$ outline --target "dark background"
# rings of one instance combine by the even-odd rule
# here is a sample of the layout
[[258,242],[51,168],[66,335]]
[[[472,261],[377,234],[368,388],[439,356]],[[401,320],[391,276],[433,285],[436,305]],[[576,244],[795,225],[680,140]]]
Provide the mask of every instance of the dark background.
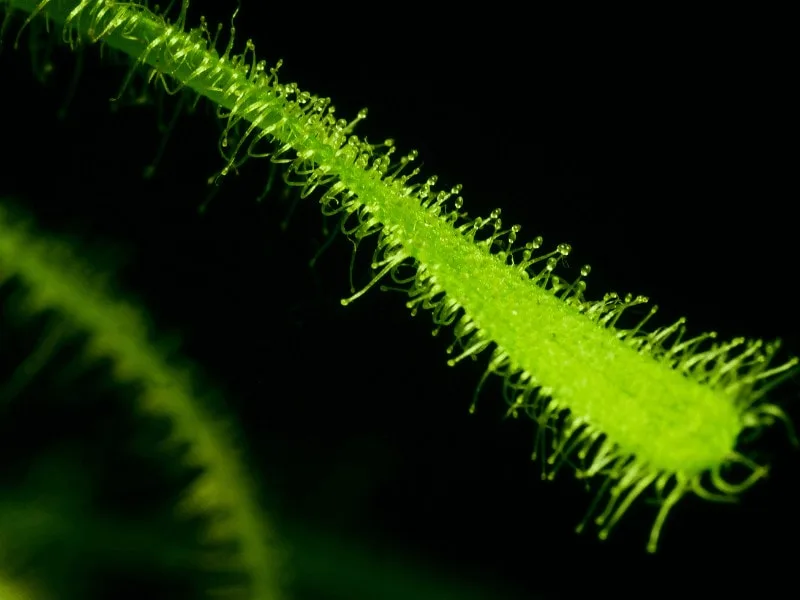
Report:
[[[160,331],[181,333],[183,351],[224,392],[241,423],[265,493],[265,504],[308,571],[297,597],[328,598],[313,561],[340,561],[343,578],[374,574],[387,587],[413,575],[441,581],[459,597],[560,598],[586,591],[638,597],[644,585],[677,590],[687,585],[732,590],[755,581],[765,589],[780,589],[791,575],[779,567],[800,530],[793,490],[800,459],[778,426],[761,440],[760,451],[775,464],[770,477],[745,494],[737,505],[712,505],[689,496],[672,511],[655,557],[643,550],[656,508],[639,503],[605,542],[572,532],[591,500],[565,469],[555,482],[539,482],[539,466],[529,460],[535,428],[525,420],[505,420],[498,380],[485,385],[476,415],[466,412],[487,358],[449,369],[445,362],[449,335],[432,338],[429,314],[410,317],[400,294],[373,291],[345,309],[351,245],[340,237],[309,267],[309,262],[328,238],[314,200],[300,201],[284,229],[294,198],[278,189],[257,203],[270,171],[267,161],[250,161],[199,211],[212,190],[205,181],[222,167],[215,145],[218,128],[203,106],[179,119],[152,180],[140,177],[162,140],[153,106],[108,107],[125,73],[86,51],[78,87],[63,119],[58,118],[76,62],[66,51],[51,56],[55,70],[39,83],[32,74],[28,51],[5,45],[0,60],[3,126],[0,191],[34,214],[43,229],[127,250],[127,265],[118,272],[121,287],[147,307]],[[800,352],[795,294],[797,190],[789,126],[788,84],[745,43],[738,45],[685,31],[680,44],[652,42],[649,31],[633,43],[543,44],[512,13],[481,15],[481,28],[402,13],[346,15],[277,7],[268,16],[245,4],[237,22],[239,41],[252,36],[265,59],[285,58],[283,77],[318,95],[329,95],[345,119],[369,106],[369,118],[357,130],[374,141],[393,136],[401,149],[418,148],[425,174],[438,174],[442,190],[461,182],[469,214],[480,215],[502,206],[504,223],[522,223],[522,241],[542,234],[547,245],[572,243],[571,269],[588,262],[593,268],[587,295],[594,299],[611,290],[646,294],[659,304],[658,325],[687,315],[691,331],[785,340],[783,357]],[[797,421],[798,381],[793,379],[774,392]],[[367,242],[353,272],[358,286],[369,282]],[[132,471],[121,468],[105,475],[113,488]],[[762,52],[779,56],[780,39]],[[377,597],[376,588],[349,597]],[[120,515],[136,502],[120,501]]]

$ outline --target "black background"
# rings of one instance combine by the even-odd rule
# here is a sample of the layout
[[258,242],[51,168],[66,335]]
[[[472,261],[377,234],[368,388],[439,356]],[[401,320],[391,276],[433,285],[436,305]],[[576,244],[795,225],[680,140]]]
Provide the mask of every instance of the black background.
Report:
[[[431,339],[429,315],[409,316],[401,294],[372,291],[348,308],[338,302],[347,295],[351,245],[340,237],[310,269],[308,263],[327,238],[314,201],[299,202],[285,230],[281,227],[293,201],[278,190],[256,203],[270,171],[267,161],[252,161],[226,180],[201,215],[198,210],[211,191],[205,180],[222,166],[215,147],[218,128],[203,108],[178,120],[153,180],[140,177],[161,142],[154,108],[127,106],[112,114],[107,99],[116,94],[125,71],[100,62],[91,48],[65,119],[56,118],[76,61],[65,51],[52,56],[56,70],[41,83],[32,75],[28,51],[5,44],[0,61],[3,126],[0,189],[36,216],[41,228],[128,250],[128,263],[118,273],[121,287],[147,307],[160,331],[181,333],[183,353],[223,390],[242,427],[271,512],[289,541],[307,530],[390,565],[400,556],[416,570],[499,598],[566,597],[586,591],[636,597],[645,589],[738,588],[748,582],[778,590],[790,575],[779,566],[800,529],[793,489],[800,461],[777,426],[759,446],[774,464],[770,478],[746,493],[737,505],[714,505],[688,497],[670,515],[657,556],[643,551],[655,509],[643,504],[633,508],[606,542],[572,532],[591,499],[565,470],[555,482],[539,482],[539,466],[529,460],[534,425],[505,419],[497,380],[485,386],[476,415],[466,412],[485,360],[450,368],[445,363],[449,335]],[[546,244],[572,243],[571,268],[592,264],[587,296],[595,298],[610,290],[647,294],[660,306],[659,325],[687,315],[691,331],[784,340],[785,355],[800,353],[795,292],[797,195],[787,82],[751,45],[684,31],[680,43],[647,30],[636,40],[588,43],[537,41],[522,14],[453,14],[444,22],[414,12],[325,14],[299,7],[261,10],[245,5],[237,22],[239,41],[252,36],[265,59],[285,58],[283,77],[318,95],[329,95],[343,118],[369,106],[369,118],[358,130],[372,141],[393,136],[401,149],[418,148],[425,174],[438,174],[441,188],[463,183],[466,209],[475,216],[502,206],[504,222],[522,224],[522,240],[543,234]],[[773,394],[797,418],[797,381],[789,381]],[[354,278],[363,285],[368,281],[368,244],[358,257]],[[760,47],[764,57],[781,55],[780,38]],[[214,14],[197,2],[192,15]],[[231,11],[219,6],[217,20]]]

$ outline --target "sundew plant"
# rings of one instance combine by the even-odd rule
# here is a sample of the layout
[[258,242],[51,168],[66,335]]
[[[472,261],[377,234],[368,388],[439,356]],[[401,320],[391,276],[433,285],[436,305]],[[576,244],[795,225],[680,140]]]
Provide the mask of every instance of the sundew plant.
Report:
[[[271,35],[253,40],[247,6],[209,14],[185,1],[165,8],[101,0],[4,1],[3,52],[33,59],[30,88],[41,78],[49,95],[61,88],[61,113],[71,146],[50,144],[46,130],[23,105],[5,112],[33,142],[7,168],[15,197],[25,197],[23,170],[32,189],[55,161],[63,163],[47,202],[35,212],[44,225],[86,223],[91,230],[136,246],[146,267],[119,273],[158,300],[165,322],[192,322],[195,354],[218,357],[221,372],[236,373],[228,387],[256,401],[280,406],[240,407],[245,436],[259,452],[326,452],[336,433],[391,431],[392,444],[449,449],[448,460],[460,460],[435,416],[447,408],[456,422],[488,420],[498,425],[475,439],[464,473],[486,445],[502,446],[495,436],[520,436],[526,464],[514,477],[555,481],[574,475],[569,494],[586,502],[571,524],[604,540],[633,514],[641,553],[660,553],[681,505],[692,497],[720,505],[730,522],[704,533],[701,518],[684,538],[704,540],[735,529],[739,515],[728,507],[764,486],[773,463],[792,473],[791,445],[796,442],[791,418],[796,316],[787,307],[792,247],[768,198],[720,157],[704,172],[686,150],[670,169],[653,166],[670,155],[645,138],[667,136],[668,126],[629,134],[626,174],[614,176],[614,143],[593,143],[580,160],[537,139],[529,121],[554,121],[501,66],[470,63],[471,79],[438,72],[436,84],[384,74],[357,33],[333,51],[338,36],[286,35],[270,49]],[[228,593],[273,598],[281,568],[271,535],[243,482],[250,477],[227,470],[238,462],[241,443],[201,415],[213,402],[182,395],[179,377],[156,366],[147,353],[152,332],[137,321],[51,285],[63,273],[58,253],[39,248],[9,219],[0,246],[3,271],[22,283],[29,313],[55,311],[85,330],[90,355],[111,361],[114,379],[139,383],[143,409],[173,424],[175,441],[190,446],[186,463],[207,473],[190,487],[195,511],[228,511],[209,539],[235,539],[247,584],[217,586]],[[502,539],[513,546],[515,518],[533,526],[551,514],[499,489],[462,496],[453,514],[475,516],[502,505],[508,522]],[[331,67],[329,78],[315,74],[324,90],[305,89],[302,70],[285,71],[276,57],[291,63],[291,42]],[[385,99],[377,116],[358,105],[352,69],[363,69]],[[311,419],[305,447],[279,420]],[[68,48],[91,75],[62,76]],[[734,201],[709,198],[751,194],[746,215],[730,217]],[[364,323],[325,329],[317,311]],[[17,82],[3,87],[4,103],[26,103]],[[665,177],[682,168],[696,187],[687,191]],[[445,140],[454,146],[449,171],[438,172],[433,159],[446,155]],[[333,477],[332,487],[359,487],[347,476],[313,473],[308,478]],[[106,127],[127,112],[135,121],[122,134]],[[303,518],[271,491],[281,514]],[[709,188],[720,172],[730,179],[722,193]],[[404,330],[421,327],[429,318],[435,338]],[[706,122],[695,134],[700,141],[718,131]],[[152,133],[143,131],[146,110],[156,115]],[[391,111],[400,112],[403,125],[391,132]],[[628,116],[642,128],[650,111]],[[130,173],[140,173],[144,188],[131,187]],[[416,318],[391,313],[392,300]],[[423,502],[424,486],[404,501]],[[391,42],[378,33],[374,52]],[[280,241],[264,242],[259,225]],[[430,437],[446,438],[438,446],[418,441]],[[387,483],[388,493],[400,504],[397,488]],[[355,510],[343,500],[335,514]],[[320,209],[325,223],[308,221]],[[301,485],[285,474],[283,486]],[[457,181],[460,162],[468,181]],[[422,73],[421,60],[407,60]]]

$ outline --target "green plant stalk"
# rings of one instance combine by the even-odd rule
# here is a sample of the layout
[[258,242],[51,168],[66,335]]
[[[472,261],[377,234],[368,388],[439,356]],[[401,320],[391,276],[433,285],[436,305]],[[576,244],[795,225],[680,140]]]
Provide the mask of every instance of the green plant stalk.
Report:
[[25,310],[33,315],[52,310],[65,317],[73,326],[90,333],[85,350],[85,358],[111,359],[117,381],[141,384],[138,407],[145,414],[167,417],[173,426],[166,444],[188,445],[183,464],[204,469],[184,493],[177,513],[185,517],[209,515],[213,521],[203,532],[208,542],[236,540],[240,545],[239,564],[250,577],[248,598],[281,598],[280,586],[282,558],[276,549],[275,534],[258,504],[255,484],[242,461],[232,426],[213,409],[214,391],[198,392],[197,378],[189,364],[177,364],[168,347],[153,343],[145,316],[135,307],[118,299],[106,277],[95,274],[63,243],[32,234],[31,226],[0,206],[0,283],[15,276],[26,287]]
[[[186,86],[218,106],[218,115],[228,121],[219,145],[225,162],[220,178],[235,170],[250,156],[263,155],[262,140],[271,144],[271,161],[288,165],[287,184],[301,186],[303,196],[325,189],[320,201],[324,214],[343,216],[342,229],[356,242],[378,233],[373,282],[343,302],[350,303],[386,275],[407,288],[410,309],[430,308],[437,330],[452,323],[459,351],[449,365],[493,346],[487,372],[502,375],[510,415],[526,412],[539,423],[538,445],[552,476],[570,455],[578,458],[578,476],[606,478],[593,505],[607,497],[606,506],[596,519],[603,539],[635,499],[652,487],[661,502],[647,548],[654,552],[665,519],[672,506],[690,490],[705,498],[733,497],[764,475],[767,470],[736,451],[737,438],[746,430],[787,419],[781,410],[763,399],[767,388],[797,364],[796,358],[773,368],[769,364],[779,345],[741,339],[716,343],[714,333],[687,338],[684,320],[648,333],[644,326],[656,309],[631,329],[618,328],[619,319],[628,308],[647,302],[647,298],[609,294],[595,302],[583,297],[588,266],[574,282],[563,281],[555,272],[560,259],[571,252],[564,243],[551,252],[540,252],[541,239],[517,246],[518,226],[503,228],[498,209],[484,219],[464,220],[459,187],[437,192],[435,176],[418,183],[414,152],[395,160],[395,143],[369,144],[352,133],[366,111],[350,122],[335,117],[329,101],[278,81],[277,68],[268,69],[248,40],[242,53],[233,54],[234,32],[221,54],[205,23],[195,30],[185,30],[188,1],[184,0],[174,22],[138,4],[98,0],[5,0],[4,4],[29,13],[28,21],[43,14],[62,27],[62,39],[73,48],[87,39],[127,53],[133,59],[130,74],[145,68],[169,90]],[[732,463],[746,466],[751,475],[735,485],[725,479],[725,471]],[[401,277],[400,268],[416,267],[414,277]]]

